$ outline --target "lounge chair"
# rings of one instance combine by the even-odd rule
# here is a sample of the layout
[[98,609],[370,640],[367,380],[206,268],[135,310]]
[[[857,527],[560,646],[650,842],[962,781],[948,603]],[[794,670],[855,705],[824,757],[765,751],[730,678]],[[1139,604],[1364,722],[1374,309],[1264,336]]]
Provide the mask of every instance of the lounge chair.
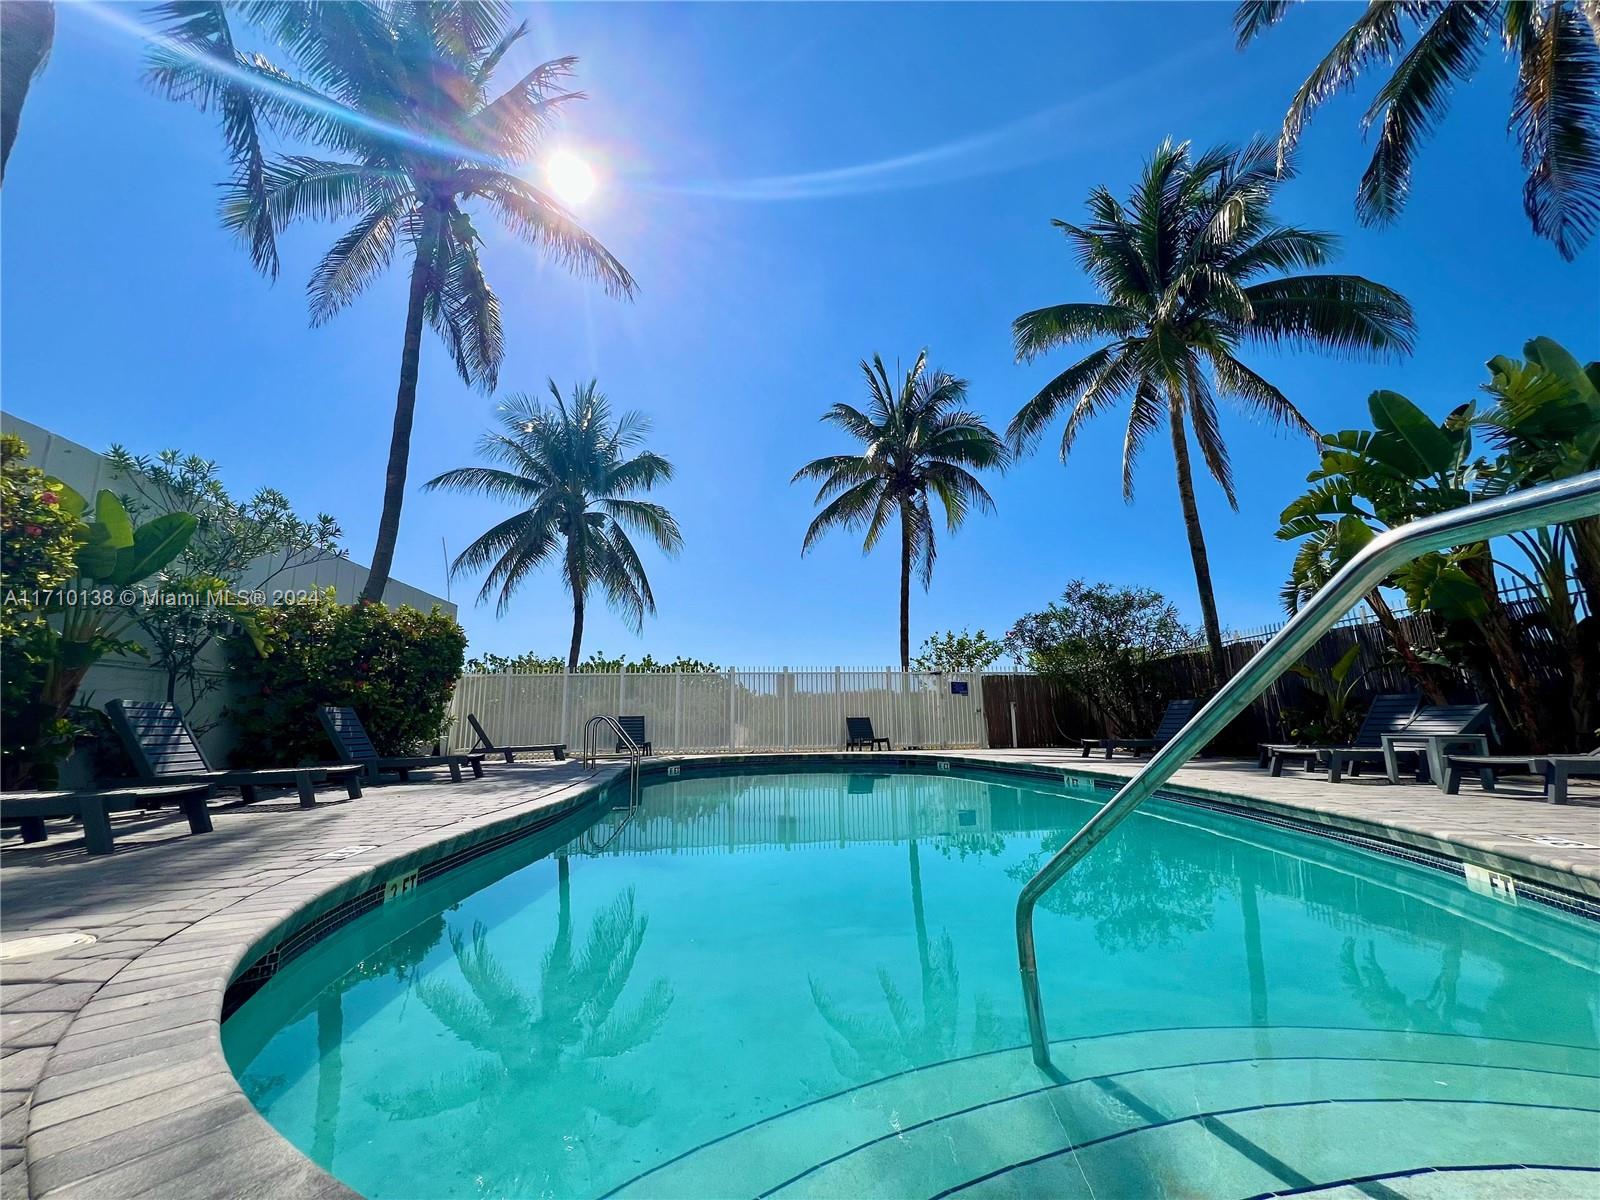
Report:
[[[616,721],[626,735],[642,752],[646,756],[653,755],[653,750],[647,736],[644,716],[618,716]],[[630,749],[620,737],[616,742],[615,751],[620,753]]]
[[566,756],[566,743],[559,743],[513,746],[498,746],[491,739],[475,715],[469,712],[467,720],[476,737],[470,752],[476,753],[480,751],[493,755],[504,755],[504,763],[512,763],[517,753],[548,753],[558,760],[564,760]]
[[1198,701],[1190,699],[1170,701],[1153,736],[1146,738],[1128,738],[1116,737],[1080,739],[1082,748],[1082,757],[1088,757],[1092,749],[1103,749],[1105,759],[1110,760],[1118,747],[1137,753],[1144,751],[1153,752],[1166,744],[1190,719],[1198,707]]
[[45,818],[77,818],[83,825],[87,851],[91,855],[111,854],[115,848],[108,815],[114,812],[142,810],[167,805],[179,806],[188,820],[191,834],[211,833],[212,825],[207,807],[210,789],[208,784],[184,784],[134,787],[91,791],[50,791],[16,792],[0,795],[0,823],[20,825],[23,843],[36,843],[46,840]]
[[[1285,763],[1303,762],[1306,772],[1314,771],[1320,762],[1337,751],[1348,749],[1377,749],[1381,753],[1383,735],[1400,731],[1414,718],[1421,697],[1415,693],[1380,694],[1375,697],[1353,740],[1348,747],[1304,746],[1285,744],[1262,744],[1261,749],[1261,766],[1268,766],[1271,776],[1280,776]],[[1336,781],[1338,777],[1331,774],[1329,778]]]
[[1491,722],[1491,710],[1488,704],[1458,704],[1421,709],[1403,729],[1383,736],[1383,756],[1389,781],[1398,784],[1402,756],[1415,758],[1417,781],[1432,780],[1442,788],[1446,772],[1445,757],[1454,747],[1477,746],[1479,753],[1487,754],[1489,749],[1488,732]]
[[1544,797],[1552,804],[1565,804],[1567,800],[1567,781],[1573,777],[1600,778],[1600,747],[1586,754],[1528,756],[1448,755],[1444,790],[1451,795],[1459,794],[1461,780],[1467,772],[1478,772],[1484,790],[1492,792],[1499,774],[1524,774],[1542,776]]
[[364,769],[370,782],[378,783],[382,772],[394,772],[403,781],[409,780],[411,771],[441,765],[447,768],[453,782],[462,782],[462,766],[469,766],[475,777],[483,777],[482,753],[405,756],[381,756],[371,740],[353,708],[325,706],[319,709],[319,717],[342,762],[358,764]]
[[888,751],[893,749],[890,739],[876,736],[870,717],[846,717],[846,750],[861,749],[876,750],[880,745]]
[[[1387,768],[1391,756],[1396,763],[1396,773],[1390,778],[1398,783],[1398,767],[1401,757],[1416,759],[1419,780],[1424,768],[1429,765],[1430,739],[1443,739],[1453,736],[1472,739],[1490,722],[1488,705],[1474,705],[1452,705],[1421,708],[1398,729],[1387,730],[1379,734],[1379,746],[1351,746],[1322,748],[1328,759],[1328,780],[1339,783],[1347,770],[1354,774],[1364,765],[1380,765]],[[1409,737],[1416,739],[1414,745],[1397,744],[1392,757],[1383,743]]]
[[142,780],[175,784],[192,783],[238,787],[245,803],[255,802],[262,787],[295,788],[302,809],[315,806],[314,786],[319,783],[341,782],[352,799],[362,797],[359,765],[337,765],[233,770],[213,769],[179,706],[170,702],[128,701],[117,699],[106,705],[106,711]]

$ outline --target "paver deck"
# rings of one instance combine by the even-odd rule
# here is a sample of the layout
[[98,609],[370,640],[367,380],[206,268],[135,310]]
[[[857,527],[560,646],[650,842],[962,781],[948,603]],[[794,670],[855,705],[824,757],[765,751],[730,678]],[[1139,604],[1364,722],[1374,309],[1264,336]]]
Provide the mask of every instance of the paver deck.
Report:
[[[170,815],[118,822],[116,855],[90,860],[77,837],[24,847],[8,836],[0,863],[0,933],[7,939],[77,930],[95,936],[93,944],[0,962],[0,1194],[6,1197],[327,1197],[352,1195],[277,1135],[245,1100],[222,1058],[219,1019],[225,987],[257,942],[315,899],[364,887],[411,854],[493,828],[532,821],[571,805],[622,768],[606,767],[598,777],[577,763],[494,766],[483,780],[375,788],[355,802],[325,791],[316,810],[300,810],[293,798],[215,809],[216,833],[194,837]],[[1438,848],[1465,846],[1483,861],[1508,863],[1525,877],[1557,879],[1600,895],[1600,786],[1575,787],[1572,803],[1562,809],[1543,803],[1529,784],[1508,780],[1498,795],[1480,795],[1470,783],[1457,798],[1428,787],[1359,779],[1336,786],[1303,774],[1273,779],[1243,763],[1202,762],[1180,771],[1173,783],[1186,789],[1243,799],[1250,806]],[[1131,776],[1139,762],[1081,758],[1074,751],[951,751],[952,759],[1043,763],[1097,775]]]

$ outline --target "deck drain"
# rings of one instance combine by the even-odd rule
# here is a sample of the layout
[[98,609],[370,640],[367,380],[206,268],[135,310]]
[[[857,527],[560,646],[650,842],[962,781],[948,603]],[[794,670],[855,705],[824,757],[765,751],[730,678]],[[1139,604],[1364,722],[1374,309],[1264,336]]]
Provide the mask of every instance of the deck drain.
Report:
[[92,944],[97,940],[94,936],[83,932],[70,932],[21,937],[0,941],[0,961],[48,955],[69,949]]

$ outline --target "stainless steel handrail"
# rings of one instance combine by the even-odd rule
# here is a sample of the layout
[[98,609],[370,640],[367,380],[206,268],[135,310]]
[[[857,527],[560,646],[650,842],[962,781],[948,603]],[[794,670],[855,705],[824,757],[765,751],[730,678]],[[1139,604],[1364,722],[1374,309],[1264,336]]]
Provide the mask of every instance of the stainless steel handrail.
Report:
[[590,718],[584,728],[582,757],[593,767],[597,767],[598,751],[594,736],[595,729],[602,725],[608,726],[616,735],[617,741],[626,747],[630,765],[630,785],[629,798],[630,808],[637,803],[639,792],[640,761],[644,750],[626,731],[615,718],[607,714],[601,714]]
[[1591,472],[1562,481],[1505,495],[1418,520],[1379,535],[1325,584],[1255,656],[1126,784],[1024,885],[1015,910],[1020,971],[1034,1060],[1041,1068],[1051,1069],[1033,931],[1033,915],[1038,899],[1203,747],[1310,646],[1394,570],[1422,554],[1525,529],[1600,514],[1600,472]]

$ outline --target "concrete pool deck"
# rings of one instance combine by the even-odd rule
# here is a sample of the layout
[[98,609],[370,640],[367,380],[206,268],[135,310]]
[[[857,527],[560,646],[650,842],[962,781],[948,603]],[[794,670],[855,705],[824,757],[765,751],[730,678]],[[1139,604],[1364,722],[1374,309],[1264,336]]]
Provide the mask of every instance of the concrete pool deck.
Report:
[[[69,932],[90,933],[94,943],[0,961],[0,1194],[8,1197],[303,1197],[353,1195],[279,1137],[245,1100],[222,1057],[219,1028],[223,994],[235,973],[309,905],[355,896],[416,861],[497,833],[552,820],[622,770],[608,765],[597,775],[574,763],[489,767],[485,779],[382,787],[355,802],[325,791],[316,810],[302,811],[290,798],[214,808],[215,834],[191,838],[182,819],[160,814],[116,822],[118,853],[91,860],[77,835],[25,847],[9,835],[0,854],[0,933],[9,946],[20,938]],[[1571,805],[1560,808],[1543,803],[1528,782],[1508,780],[1497,795],[1482,795],[1470,782],[1456,798],[1428,787],[1359,778],[1335,787],[1305,774],[1273,778],[1245,763],[1202,760],[1178,773],[1173,786],[1271,813],[1371,833],[1414,846],[1463,849],[1463,857],[1504,865],[1520,875],[1600,896],[1600,786],[1575,783]],[[1140,764],[1048,750],[927,752],[916,755],[1014,766],[1026,763],[1103,776],[1130,776]]]

